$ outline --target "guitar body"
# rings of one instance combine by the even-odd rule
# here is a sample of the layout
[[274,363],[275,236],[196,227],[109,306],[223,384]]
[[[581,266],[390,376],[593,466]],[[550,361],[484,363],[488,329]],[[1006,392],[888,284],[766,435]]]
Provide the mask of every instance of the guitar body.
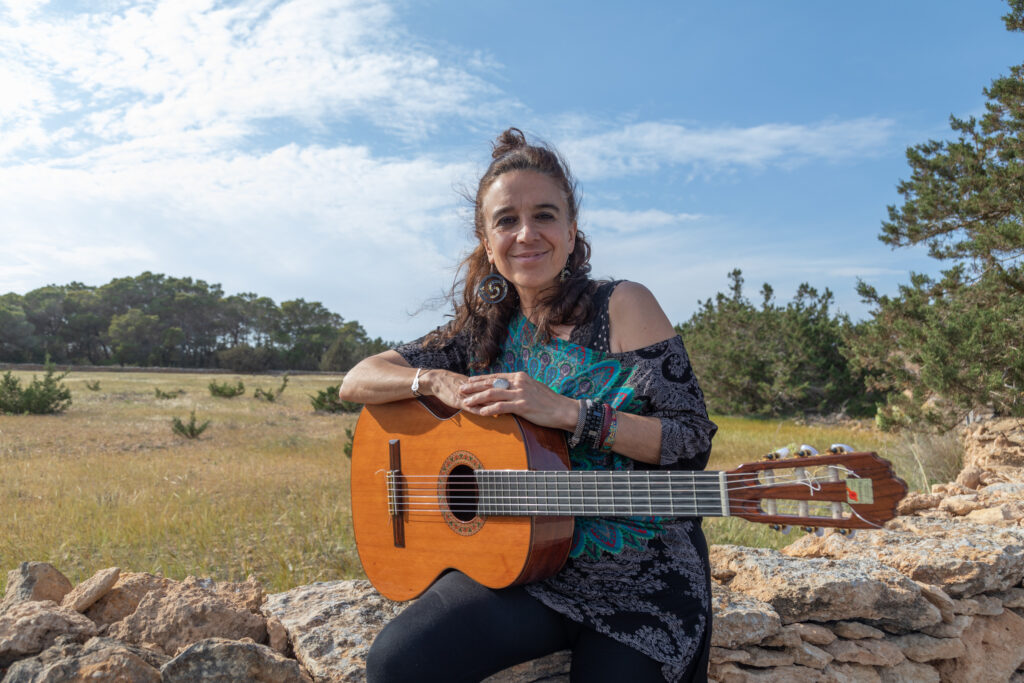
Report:
[[[351,471],[351,503],[356,546],[366,574],[381,594],[396,601],[417,597],[446,570],[458,569],[483,585],[498,588],[537,580],[555,574],[567,558],[573,531],[573,517],[498,517],[477,514],[471,505],[462,508],[457,501],[473,499],[448,483],[473,470],[568,470],[568,455],[563,435],[509,415],[491,418],[455,412],[432,399],[418,399],[365,407],[358,421],[353,441]],[[391,441],[397,440],[399,489],[411,503],[396,514],[389,492],[388,471],[396,470]]]

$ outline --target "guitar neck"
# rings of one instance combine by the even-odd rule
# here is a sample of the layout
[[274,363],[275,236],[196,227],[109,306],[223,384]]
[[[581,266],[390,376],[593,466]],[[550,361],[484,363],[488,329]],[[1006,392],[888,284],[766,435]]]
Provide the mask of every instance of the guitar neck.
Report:
[[709,471],[534,471],[485,470],[475,472],[479,511],[483,515],[502,516],[729,516],[726,473]]

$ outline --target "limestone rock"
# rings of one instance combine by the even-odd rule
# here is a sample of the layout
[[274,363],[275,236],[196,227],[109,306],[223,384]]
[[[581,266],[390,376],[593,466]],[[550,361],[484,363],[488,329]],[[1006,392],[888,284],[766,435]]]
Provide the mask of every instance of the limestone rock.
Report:
[[780,632],[761,640],[759,645],[763,647],[786,648],[793,647],[797,647],[804,642],[801,637],[799,630],[796,628],[797,624],[792,624],[784,626]]
[[783,550],[785,554],[794,557],[846,559],[872,557],[917,581],[941,586],[951,597],[969,597],[979,593],[1005,590],[1020,583],[1024,575],[1024,530],[972,524],[961,519],[945,520],[914,517],[899,517],[888,523],[885,529],[857,535],[854,539],[838,534],[828,534],[820,538],[812,535],[804,536]]
[[816,624],[804,623],[798,623],[788,626],[796,631],[804,641],[816,645],[826,645],[834,641],[837,637],[834,632],[827,628]]
[[4,683],[58,683],[66,681],[117,681],[127,683],[161,683],[159,667],[167,660],[165,656],[109,638],[93,637],[83,645],[65,636],[60,636],[54,645],[33,657],[16,662],[7,672]]
[[965,655],[965,647],[963,641],[959,638],[936,638],[919,633],[890,637],[889,642],[899,648],[905,657],[916,662],[928,662],[943,659],[954,659]]
[[793,654],[783,651],[769,649],[752,646],[744,646],[743,650],[747,652],[750,656],[748,662],[749,666],[761,668],[775,668],[788,666],[794,664],[795,658]]
[[884,640],[867,639],[855,641],[840,639],[822,648],[831,655],[839,662],[849,662],[873,666],[892,666],[904,660],[904,656],[900,649],[891,643]]
[[821,680],[828,683],[880,683],[881,679],[877,670],[872,666],[853,663],[844,663],[834,661],[822,672],[823,676]]
[[740,650],[730,649],[712,646],[710,650],[710,654],[709,659],[712,664],[719,664],[727,662],[745,663],[750,661],[751,657],[750,653],[744,650]]
[[14,603],[0,614],[0,667],[5,667],[16,660],[36,654],[51,646],[60,635],[69,636],[71,640],[84,641],[96,634],[96,625],[78,612],[60,606],[51,600]]
[[1024,608],[1024,588],[1019,588],[1016,587],[990,595],[1002,603],[1005,608]]
[[108,635],[174,656],[181,649],[202,640],[218,637],[234,639],[250,638],[258,642],[266,641],[265,620],[262,615],[248,610],[244,600],[232,600],[234,591],[189,577],[183,582],[172,582],[146,593],[132,614],[109,628]]
[[234,681],[245,681],[249,683],[303,683],[310,680],[301,673],[298,662],[284,657],[265,645],[256,644],[250,640],[237,641],[219,638],[210,638],[190,645],[163,666],[160,672],[163,683],[189,683],[200,681],[230,683]]
[[119,567],[112,567],[98,572],[89,579],[81,583],[64,596],[61,605],[79,612],[84,612],[111,589],[118,579],[120,571]]
[[384,624],[403,610],[406,604],[389,601],[378,594],[366,580],[351,580],[347,581],[321,582],[299,587],[286,592],[268,595],[262,607],[263,614],[278,618],[286,631],[298,660],[316,681],[363,681],[365,666],[365,658],[372,641]]
[[70,581],[51,564],[43,562],[22,562],[18,568],[8,572],[5,595],[0,604],[0,614],[16,603],[32,601],[51,601],[59,603],[72,588]]
[[160,588],[165,588],[173,583],[171,580],[147,573],[126,573],[120,575],[111,589],[86,610],[85,614],[100,627],[106,626],[119,621],[132,614],[142,599],[148,592]]
[[966,433],[964,439],[965,450],[963,463],[967,467],[973,466],[983,469],[989,469],[994,466],[1004,466],[1019,467],[1024,466],[1024,424],[1021,420],[1013,418],[1005,418],[979,423]]
[[286,630],[277,617],[271,616],[267,618],[266,626],[268,634],[268,643],[271,648],[281,654],[289,656],[291,649]]
[[978,489],[981,485],[981,476],[984,470],[979,467],[973,466],[964,467],[956,478],[956,482],[961,485],[970,489]]
[[1004,503],[997,506],[976,509],[966,515],[966,519],[974,523],[983,524],[1008,525],[1013,525],[1019,520],[1024,517],[1024,511],[1019,504]]
[[830,627],[837,636],[851,640],[856,640],[869,638],[876,639],[883,638],[885,634],[881,631],[861,622],[851,621],[839,621]]
[[806,642],[803,642],[798,646],[786,650],[793,657],[795,665],[796,664],[816,669],[823,669],[835,658],[826,651],[816,646]]
[[817,683],[823,680],[820,672],[812,668],[794,665],[762,670],[756,669],[744,669],[731,662],[709,666],[709,679],[723,683]]
[[935,586],[921,582],[916,582],[922,590],[922,595],[930,602],[937,607],[944,623],[952,623],[955,616],[954,607],[954,602],[939,586]]
[[961,637],[965,647],[965,654],[955,659],[945,659],[934,663],[944,681],[1006,681],[1024,662],[1024,648],[1020,645],[1024,640],[1024,619],[1011,610],[1006,610],[1001,615],[991,617],[977,616]]
[[910,492],[901,500],[897,507],[897,515],[910,515],[922,510],[937,508],[939,504],[943,499],[942,495],[916,492]]
[[947,511],[958,516],[963,516],[979,508],[982,504],[978,502],[978,497],[976,493],[965,495],[955,495],[944,498],[938,505],[938,509]]
[[733,649],[745,644],[755,644],[780,632],[782,627],[780,617],[769,604],[748,595],[730,590],[713,582],[712,587],[712,607],[714,618],[712,632],[712,646]]
[[940,683],[940,675],[935,668],[926,664],[906,660],[893,667],[887,667],[879,670],[880,677],[882,683]]
[[711,547],[711,559],[714,575],[731,577],[728,586],[731,590],[742,592],[770,604],[785,623],[809,621],[860,620],[897,631],[909,631],[940,622],[941,616],[938,610],[922,596],[921,590],[915,583],[891,568],[866,558],[854,558],[838,561],[823,559],[800,559],[784,555],[775,550],[716,545]]
[[954,619],[951,623],[943,623],[927,627],[921,629],[921,633],[938,638],[959,638],[970,625],[973,621],[973,617],[965,615],[956,615]]

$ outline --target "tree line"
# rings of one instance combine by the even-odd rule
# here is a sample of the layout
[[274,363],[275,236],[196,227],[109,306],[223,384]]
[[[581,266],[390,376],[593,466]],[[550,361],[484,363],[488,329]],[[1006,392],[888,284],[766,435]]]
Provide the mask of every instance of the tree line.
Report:
[[46,358],[61,364],[121,365],[208,368],[217,367],[249,372],[279,369],[346,371],[360,359],[394,345],[379,338],[370,338],[358,321],[347,321],[318,302],[298,299],[276,303],[271,299],[251,293],[226,295],[219,284],[146,272],[137,276],[118,278],[98,287],[77,283],[44,286],[21,295],[12,292],[0,296],[0,362],[42,363]]

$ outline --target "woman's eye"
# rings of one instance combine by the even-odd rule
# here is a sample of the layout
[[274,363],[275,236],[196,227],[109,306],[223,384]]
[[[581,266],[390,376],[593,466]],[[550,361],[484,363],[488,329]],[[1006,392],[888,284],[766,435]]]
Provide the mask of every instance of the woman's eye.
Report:
[[497,226],[500,228],[507,228],[516,225],[516,218],[513,216],[504,216],[498,219]]

